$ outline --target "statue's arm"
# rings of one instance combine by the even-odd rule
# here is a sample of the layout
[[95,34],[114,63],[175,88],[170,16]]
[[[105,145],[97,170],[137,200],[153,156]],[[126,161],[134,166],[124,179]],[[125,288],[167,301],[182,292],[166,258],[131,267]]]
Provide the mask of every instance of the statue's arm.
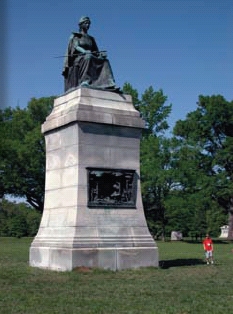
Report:
[[92,38],[93,51],[97,52],[97,54],[98,58],[102,59],[106,59],[107,57],[107,52],[105,51],[100,51],[100,53],[96,42],[94,37],[92,37]]
[[90,37],[92,38],[92,41],[93,51],[98,52],[99,52],[99,50],[96,42],[94,37]]
[[79,52],[84,54],[89,53],[91,52],[88,50],[86,50],[79,45],[79,43],[78,38],[74,38],[73,41],[73,48]]

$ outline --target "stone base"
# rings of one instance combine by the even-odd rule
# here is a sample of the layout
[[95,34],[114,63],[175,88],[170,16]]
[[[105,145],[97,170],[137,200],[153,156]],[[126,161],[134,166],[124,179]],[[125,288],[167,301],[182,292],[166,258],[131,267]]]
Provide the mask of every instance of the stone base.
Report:
[[[139,113],[134,107],[130,96],[107,92],[92,90],[85,88],[79,88],[56,99],[51,113],[47,118],[42,127],[46,143],[46,171],[45,198],[43,215],[38,233],[31,245],[30,252],[30,266],[62,271],[68,271],[80,266],[117,270],[153,266],[158,267],[158,250],[146,224],[141,196],[139,155],[141,131],[144,125]],[[97,202],[93,208],[90,203],[91,194],[89,188],[89,168],[96,169],[110,169],[116,171],[119,177],[119,171],[133,171],[135,176],[133,189],[129,180],[126,187],[121,186],[121,191],[125,191],[126,195],[130,189],[134,197],[134,203],[132,207],[123,206],[119,207],[115,206],[110,201],[107,207]],[[111,200],[111,193],[104,197],[98,184],[95,190],[98,199]],[[114,187],[111,181],[106,181],[109,186]],[[124,200],[128,198],[124,196]]]
[[158,267],[158,250],[156,247],[152,248],[141,247],[129,248],[98,248],[94,249],[84,248],[72,249],[62,248],[42,247],[38,248],[32,247],[30,250],[30,266],[48,269],[59,271],[70,271],[78,267],[82,267],[108,269],[113,271],[127,269],[133,269],[143,267]]

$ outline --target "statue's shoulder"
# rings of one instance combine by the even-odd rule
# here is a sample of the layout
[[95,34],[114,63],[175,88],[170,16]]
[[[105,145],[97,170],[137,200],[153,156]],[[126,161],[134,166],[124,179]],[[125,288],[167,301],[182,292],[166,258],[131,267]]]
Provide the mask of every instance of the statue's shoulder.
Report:
[[71,38],[71,39],[75,37],[80,38],[82,37],[82,34],[81,33],[73,32],[72,31]]
[[92,36],[88,34],[89,37],[94,41],[95,41],[95,38]]
[[[84,35],[82,33],[74,32],[72,32],[70,39],[71,37],[71,39],[75,37],[78,38],[80,38]],[[88,34],[87,36],[91,39],[94,40],[96,39],[92,36]]]

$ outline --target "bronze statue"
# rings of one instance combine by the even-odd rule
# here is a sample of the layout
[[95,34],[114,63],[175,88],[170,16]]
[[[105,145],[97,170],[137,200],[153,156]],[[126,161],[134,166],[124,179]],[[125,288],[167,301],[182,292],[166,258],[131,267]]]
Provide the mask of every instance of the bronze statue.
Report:
[[70,90],[79,86],[83,86],[92,88],[119,92],[119,88],[116,87],[115,82],[113,75],[112,70],[105,51],[99,51],[98,47],[94,38],[88,34],[88,30],[90,26],[91,22],[89,17],[81,17],[79,24],[79,32],[73,32],[70,38],[64,62],[64,66],[62,74],[64,76],[65,84],[65,92]]

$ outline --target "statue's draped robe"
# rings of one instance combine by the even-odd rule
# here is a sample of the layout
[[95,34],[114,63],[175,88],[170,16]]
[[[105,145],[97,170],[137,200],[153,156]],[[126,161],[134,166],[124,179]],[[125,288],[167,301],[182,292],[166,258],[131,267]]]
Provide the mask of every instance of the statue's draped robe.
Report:
[[[65,91],[76,87],[82,85],[105,90],[115,90],[115,82],[110,64],[108,59],[101,57],[96,43],[94,37],[87,35],[89,34],[74,33],[70,37],[66,53],[64,63],[63,74],[65,81]],[[85,54],[81,53],[75,48],[79,46],[86,50],[87,50],[93,53]]]

